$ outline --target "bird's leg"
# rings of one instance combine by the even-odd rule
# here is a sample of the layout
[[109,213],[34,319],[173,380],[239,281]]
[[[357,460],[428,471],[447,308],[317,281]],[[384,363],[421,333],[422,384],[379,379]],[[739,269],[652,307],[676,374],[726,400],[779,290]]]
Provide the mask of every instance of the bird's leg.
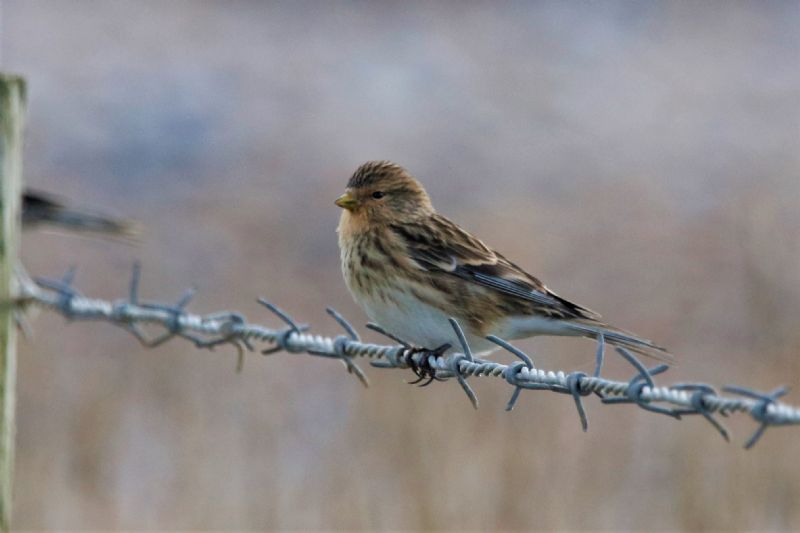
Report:
[[[430,385],[434,381],[446,381],[446,378],[440,378],[436,376],[436,369],[432,367],[429,360],[429,356],[440,357],[452,347],[448,342],[432,350],[419,347],[411,347],[407,353],[406,358],[407,363],[418,379],[408,383],[411,384],[417,384],[425,380],[428,380],[418,386],[423,387]],[[423,357],[418,362],[414,360],[413,356],[417,354],[423,354]]]
[[[447,379],[436,377],[436,369],[431,367],[428,358],[431,355],[438,357],[443,356],[453,345],[446,343],[432,350],[427,348],[414,346],[397,336],[389,332],[379,325],[375,323],[368,323],[366,327],[397,342],[405,349],[405,353],[403,357],[405,364],[410,367],[418,379],[408,383],[411,384],[417,384],[427,379],[427,381],[419,386],[423,387],[428,385],[434,381],[445,381]],[[420,362],[416,362],[413,356],[417,354],[424,354]]]

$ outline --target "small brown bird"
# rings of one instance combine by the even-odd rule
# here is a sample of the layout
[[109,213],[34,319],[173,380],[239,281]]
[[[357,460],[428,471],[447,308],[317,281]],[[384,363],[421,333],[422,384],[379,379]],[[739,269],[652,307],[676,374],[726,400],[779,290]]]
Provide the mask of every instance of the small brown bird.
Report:
[[22,223],[24,229],[39,227],[46,227],[63,229],[74,232],[89,233],[128,240],[135,240],[139,233],[139,225],[135,221],[112,217],[69,206],[47,193],[30,189],[26,189],[23,194],[22,205]]
[[422,185],[404,168],[387,161],[371,161],[358,168],[348,182],[346,192],[334,202],[343,209],[338,230],[343,274],[350,292],[372,320],[393,335],[420,348],[432,350],[448,344],[456,351],[461,348],[447,318],[454,317],[464,330],[471,348],[477,354],[485,354],[498,347],[485,338],[491,334],[509,340],[541,335],[578,336],[596,338],[601,334],[610,344],[624,347],[638,353],[663,359],[669,352],[649,341],[606,324],[597,313],[559,296],[534,277],[436,211]]

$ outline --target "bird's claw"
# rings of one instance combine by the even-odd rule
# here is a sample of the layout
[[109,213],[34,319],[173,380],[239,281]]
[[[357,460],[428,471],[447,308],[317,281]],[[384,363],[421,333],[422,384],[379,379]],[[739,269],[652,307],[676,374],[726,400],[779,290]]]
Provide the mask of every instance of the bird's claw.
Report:
[[[443,354],[453,346],[449,342],[432,350],[430,349],[418,347],[412,347],[407,351],[406,358],[407,363],[418,379],[407,383],[414,385],[418,383],[420,387],[425,387],[429,385],[434,381],[446,381],[446,378],[441,378],[436,375],[437,369],[430,364],[429,356],[439,357],[445,355]],[[417,362],[413,356],[417,354],[424,354]]]

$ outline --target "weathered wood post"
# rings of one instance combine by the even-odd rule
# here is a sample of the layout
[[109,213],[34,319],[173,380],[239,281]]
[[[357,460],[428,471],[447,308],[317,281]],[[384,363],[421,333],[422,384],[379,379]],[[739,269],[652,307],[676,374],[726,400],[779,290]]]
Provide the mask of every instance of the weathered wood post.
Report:
[[20,77],[0,73],[0,180],[0,279],[0,367],[0,530],[9,531],[11,522],[14,456],[16,383],[17,364],[16,353],[16,328],[12,301],[15,295],[15,271],[18,259],[22,181],[22,135],[25,104],[25,81]]

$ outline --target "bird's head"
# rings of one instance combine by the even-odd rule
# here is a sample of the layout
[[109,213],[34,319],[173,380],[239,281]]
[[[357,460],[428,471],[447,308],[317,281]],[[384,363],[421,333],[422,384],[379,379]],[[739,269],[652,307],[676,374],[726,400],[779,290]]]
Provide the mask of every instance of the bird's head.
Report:
[[434,212],[430,199],[422,186],[410,173],[400,166],[387,161],[370,161],[360,166],[349,180],[345,193],[335,200],[336,205],[344,209],[348,215],[355,217],[367,223],[394,223],[414,220]]

